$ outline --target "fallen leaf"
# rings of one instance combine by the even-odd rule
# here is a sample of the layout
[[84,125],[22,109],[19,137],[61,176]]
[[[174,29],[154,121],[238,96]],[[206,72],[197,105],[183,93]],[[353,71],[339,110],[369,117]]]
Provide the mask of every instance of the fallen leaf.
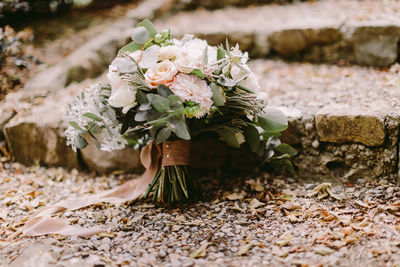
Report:
[[289,245],[293,237],[291,234],[286,234],[288,233],[284,234],[283,234],[281,239],[275,241],[274,244],[279,246],[281,247]]
[[207,252],[207,247],[209,246],[209,242],[206,241],[202,243],[200,247],[193,251],[190,255],[190,257],[195,258],[205,257]]
[[252,210],[259,208],[266,205],[265,203],[261,202],[254,198],[254,200],[253,198],[250,202],[249,208]]
[[369,205],[359,200],[355,200],[355,203],[360,206],[365,208],[369,208]]
[[283,208],[289,210],[302,209],[302,206],[299,204],[298,204],[291,202],[286,202],[288,203],[284,203],[284,204],[280,206]]
[[331,191],[332,185],[331,183],[322,183],[313,189],[313,191],[307,196],[310,197],[315,197],[315,196],[320,200],[329,196],[337,200],[341,200],[343,199]]
[[238,202],[235,202],[233,207],[231,207],[231,209],[239,212],[245,212],[245,210],[239,207],[240,206],[236,203]]
[[135,223],[142,219],[145,215],[145,213],[140,213],[142,214],[139,214],[132,219],[131,222],[131,223]]
[[176,216],[175,220],[179,222],[185,222],[186,220],[185,216],[181,214],[180,214]]
[[241,256],[246,255],[250,249],[256,245],[258,245],[258,242],[257,242],[253,240],[253,241],[250,242],[250,243],[240,246],[238,251],[238,255]]
[[319,246],[315,248],[314,249],[314,250],[316,253],[321,255],[324,256],[332,254],[335,251],[333,250],[332,249],[325,246]]

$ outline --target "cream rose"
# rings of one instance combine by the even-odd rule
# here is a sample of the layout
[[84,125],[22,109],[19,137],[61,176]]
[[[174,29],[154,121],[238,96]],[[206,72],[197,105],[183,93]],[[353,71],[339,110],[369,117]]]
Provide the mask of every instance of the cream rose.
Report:
[[148,69],[145,74],[145,80],[149,83],[150,87],[155,88],[156,88],[158,84],[162,84],[166,86],[169,86],[172,82],[174,78],[178,71],[174,64],[174,63],[169,60],[165,60],[159,63],[158,63],[151,68]]
[[174,45],[170,45],[170,46],[161,47],[158,51],[158,59],[162,61],[165,60],[171,60],[176,59],[181,51],[180,51],[179,47],[178,47]]
[[180,72],[188,74],[193,71],[193,69],[201,67],[200,66],[200,62],[192,57],[187,52],[183,51],[177,58],[174,63],[177,68]]

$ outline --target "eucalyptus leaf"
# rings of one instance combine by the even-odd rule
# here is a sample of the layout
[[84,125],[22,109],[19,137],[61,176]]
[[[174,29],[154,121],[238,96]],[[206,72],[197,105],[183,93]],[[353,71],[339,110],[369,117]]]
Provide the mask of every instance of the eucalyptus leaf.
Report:
[[136,98],[139,104],[144,104],[144,103],[148,102],[148,100],[145,93],[143,92],[144,91],[138,90],[136,94]]
[[286,116],[285,116],[283,112],[276,108],[273,108],[269,107],[264,110],[264,114],[258,116],[258,122],[265,132],[270,133],[278,133],[283,131],[287,129],[288,125],[288,121]]
[[147,96],[149,100],[153,106],[156,110],[162,113],[168,112],[170,110],[171,106],[171,101],[166,98],[156,94],[148,94]]
[[292,157],[297,155],[297,151],[294,148],[287,144],[282,143],[274,149],[280,154],[283,155],[290,155],[288,156]]
[[77,148],[81,149],[85,148],[88,144],[88,142],[82,137],[78,135],[75,139],[74,142]]
[[210,86],[211,89],[213,94],[212,99],[215,106],[223,106],[225,102],[222,94],[221,89],[217,84],[213,83],[211,83]]
[[171,134],[171,130],[169,128],[165,127],[160,130],[159,131],[157,134],[156,138],[156,142],[159,144],[165,141],[169,138]]
[[280,145],[281,145],[281,142],[279,138],[275,137],[270,137],[266,143],[266,149],[268,150],[272,150],[276,148]]
[[142,45],[146,43],[148,40],[150,35],[148,31],[145,27],[141,26],[135,28],[132,33],[131,37],[134,42]]
[[160,84],[158,84],[157,87],[157,93],[163,97],[167,98],[169,96],[173,94],[173,93],[167,86]]
[[136,27],[140,27],[141,26],[146,28],[149,34],[150,38],[153,38],[157,33],[157,32],[153,24],[150,20],[146,19],[145,19],[136,25],[138,26]]
[[255,153],[258,149],[260,144],[260,135],[257,129],[253,125],[249,125],[244,128],[244,134],[246,142],[248,143],[251,151]]
[[82,128],[74,121],[69,121],[69,124],[77,130],[83,132],[87,132]]
[[191,138],[188,128],[184,119],[180,120],[171,120],[169,125],[168,126],[171,131],[178,137],[184,140],[190,140]]
[[201,70],[197,69],[193,69],[190,74],[194,75],[202,79],[206,78],[205,77],[205,76],[202,72]]
[[152,108],[152,106],[150,102],[146,102],[146,103],[141,104],[138,109],[140,111],[144,111],[148,110]]
[[145,111],[141,111],[139,110],[136,114],[134,118],[136,122],[137,121],[139,122],[146,121],[149,119],[149,113],[146,109]]
[[217,134],[224,139],[225,142],[230,146],[237,148],[241,147],[240,146],[239,139],[238,141],[236,134],[232,132],[227,130],[220,129],[222,130],[217,130]]
[[83,114],[83,116],[91,119],[95,121],[101,122],[102,120],[102,118],[95,114],[93,113],[87,112]]
[[143,49],[142,48],[142,45],[132,41],[133,42],[131,42],[120,49],[120,51],[125,52],[133,52],[139,50]]

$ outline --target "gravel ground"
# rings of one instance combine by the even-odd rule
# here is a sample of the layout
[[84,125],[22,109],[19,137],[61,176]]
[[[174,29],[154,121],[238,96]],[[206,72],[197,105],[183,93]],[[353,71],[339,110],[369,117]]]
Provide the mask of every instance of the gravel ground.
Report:
[[198,203],[170,206],[158,206],[149,202],[139,201],[118,207],[110,205],[102,205],[63,214],[62,217],[72,223],[85,226],[98,225],[106,226],[108,231],[90,238],[68,237],[53,235],[34,238],[15,237],[19,227],[27,217],[37,209],[64,198],[105,190],[136,176],[116,174],[105,177],[99,177],[74,170],[69,172],[59,168],[25,167],[16,163],[3,163],[0,175],[0,248],[0,260],[4,265],[21,266],[109,266],[129,265],[134,266],[268,266],[397,266],[400,261],[400,187],[386,180],[370,183],[360,180],[355,184],[338,185],[322,184],[305,184],[288,177],[273,177],[269,176],[228,178],[220,174],[200,179],[204,192],[204,200]]
[[380,69],[356,66],[342,66],[322,64],[300,63],[258,59],[250,61],[250,67],[256,74],[260,82],[261,90],[267,92],[271,98],[270,105],[294,107],[304,113],[314,114],[323,107],[332,104],[342,104],[359,108],[379,110],[381,112],[400,114],[400,66],[397,62],[388,69]]

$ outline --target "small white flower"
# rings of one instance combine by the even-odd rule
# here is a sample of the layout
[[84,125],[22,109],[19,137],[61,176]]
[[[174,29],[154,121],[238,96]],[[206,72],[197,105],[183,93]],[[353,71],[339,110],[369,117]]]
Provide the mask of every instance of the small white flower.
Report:
[[138,64],[141,68],[147,69],[153,67],[158,61],[158,52],[160,48],[158,45],[154,45],[150,47],[143,51],[139,50],[133,52],[129,54]]
[[209,113],[211,107],[213,103],[212,98],[212,93],[211,89],[205,81],[194,75],[189,75],[181,73],[177,75],[170,87],[173,93],[178,96],[184,101],[192,101],[198,104],[204,114],[200,114],[200,117],[204,115],[205,113]]
[[158,84],[162,84],[166,86],[169,86],[175,77],[178,71],[174,64],[174,63],[169,60],[165,60],[161,62],[148,69],[145,74],[145,80],[149,83],[150,87],[155,88],[156,88]]

